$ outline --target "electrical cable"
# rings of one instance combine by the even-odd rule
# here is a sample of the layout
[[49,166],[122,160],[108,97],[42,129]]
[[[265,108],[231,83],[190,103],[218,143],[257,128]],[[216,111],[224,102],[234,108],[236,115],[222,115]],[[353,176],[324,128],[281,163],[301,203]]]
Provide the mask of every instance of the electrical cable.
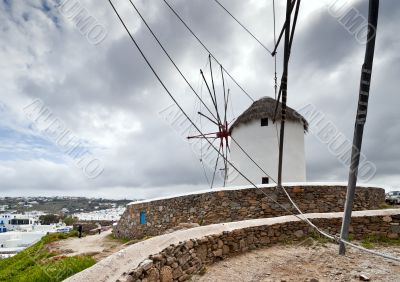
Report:
[[[125,23],[119,14],[111,0],[108,0],[112,8],[122,24],[129,36],[131,40],[136,47],[148,66],[167,94],[177,106],[182,113],[200,134],[210,145],[220,156],[224,157],[222,153],[220,153],[218,149],[213,146],[212,142],[208,140],[204,134],[188,115],[166,86],[150,62],[134,38],[132,34],[127,27]],[[248,182],[255,188],[260,189],[261,192],[268,198],[284,210],[290,213],[300,219],[303,220],[303,219],[289,210],[274,199],[266,193],[241,172],[233,163],[227,160],[228,164],[235,170]]]
[[219,6],[235,20],[239,25],[261,45],[268,53],[272,55],[272,51],[263,44],[251,31],[247,28],[226,8],[217,0],[214,0]]
[[[196,39],[200,44],[211,56],[219,65],[223,65],[222,64],[213,54],[208,48],[199,38],[193,31],[186,23],[182,18],[169,3],[165,0],[163,0],[164,2],[169,8],[173,13],[182,23],[188,30]],[[254,102],[255,101],[253,97],[244,89],[228,71],[225,67],[223,67],[224,71],[231,79],[241,90],[248,98]]]
[[[192,91],[198,98],[201,102],[201,100],[199,96],[187,79],[170,55],[153,31],[136,6],[132,1],[133,0],[129,0],[129,1],[150,32],[161,48],[170,61],[174,66],[181,76],[185,81]],[[204,106],[213,117],[213,118],[217,120],[217,119],[208,107],[204,102],[202,102]]]
[[[314,228],[320,233],[325,236],[331,239],[336,241],[340,241],[348,245],[356,248],[363,251],[383,257],[389,259],[400,261],[400,259],[389,255],[371,251],[364,248],[343,240],[335,237],[321,230],[308,219],[302,212],[294,202],[289,195],[285,189],[284,190],[294,206],[302,216],[302,217],[296,214],[289,210],[267,194],[263,189],[259,187],[255,184],[248,178],[234,165],[230,161],[226,159],[230,166],[234,169],[248,182],[254,187],[260,190],[269,199],[275,203],[280,207],[294,216],[303,221],[304,221]],[[169,90],[161,79],[148,59],[140,47],[127,27],[125,23],[119,14],[111,0],[108,0],[112,8],[119,19],[121,23],[124,27],[130,38],[153,73],[167,94],[177,106],[183,114],[195,128],[206,141],[217,151],[219,156],[225,157],[217,148],[212,145],[211,141],[209,141],[198,127],[192,120],[184,110]]]

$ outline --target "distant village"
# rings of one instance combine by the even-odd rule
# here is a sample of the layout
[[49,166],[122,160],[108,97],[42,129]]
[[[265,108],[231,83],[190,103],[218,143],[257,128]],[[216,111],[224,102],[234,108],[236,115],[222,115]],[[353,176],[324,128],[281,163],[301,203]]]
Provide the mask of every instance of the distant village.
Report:
[[113,200],[98,198],[72,197],[0,197],[0,212],[9,211],[14,211],[20,213],[36,211],[40,211],[46,213],[50,213],[57,214],[61,216],[65,214],[70,214],[78,212],[87,212],[110,208],[114,208],[120,206],[124,206],[133,200]]
[[94,221],[104,221],[117,222],[125,210],[125,206],[132,200],[116,200],[76,197],[0,197],[0,258],[4,258],[12,256],[30,246],[38,241],[44,236],[49,233],[62,232],[60,233],[70,232],[73,228],[73,224],[77,222]]

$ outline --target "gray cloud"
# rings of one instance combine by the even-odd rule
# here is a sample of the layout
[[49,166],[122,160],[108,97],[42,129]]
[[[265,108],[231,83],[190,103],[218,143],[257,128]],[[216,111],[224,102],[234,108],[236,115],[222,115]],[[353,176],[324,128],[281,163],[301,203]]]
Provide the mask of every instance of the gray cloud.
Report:
[[[109,30],[106,40],[94,47],[74,28],[73,24],[54,9],[47,13],[40,9],[40,0],[34,6],[19,2],[9,7],[1,6],[0,16],[2,43],[0,55],[5,67],[0,72],[3,83],[0,87],[3,102],[10,108],[12,117],[20,124],[13,129],[21,131],[21,125],[26,124],[21,109],[33,99],[39,98],[79,136],[89,141],[95,154],[105,162],[105,172],[95,181],[86,180],[79,170],[68,162],[61,164],[50,160],[34,159],[0,160],[1,175],[0,180],[5,194],[63,194],[96,195],[115,197],[147,197],[205,188],[207,184],[198,158],[191,150],[189,145],[160,117],[159,112],[171,103],[169,99],[130,41],[108,4],[89,1],[83,5]],[[358,84],[364,49],[327,11],[319,2],[303,1],[291,59],[289,83],[289,105],[296,108],[312,103],[351,140],[357,100]],[[395,148],[400,139],[397,86],[399,56],[397,52],[400,42],[396,34],[400,10],[394,1],[381,1],[381,9],[369,115],[365,133],[364,153],[378,168],[377,177],[371,181],[391,185],[396,184],[400,154]],[[273,59],[212,1],[169,1],[220,60],[255,98],[267,95],[273,96]],[[161,1],[134,1],[183,71],[195,86],[199,80],[199,69],[206,65],[207,54]],[[198,103],[131,8],[123,1],[115,2],[141,46],[169,88],[192,115]],[[268,46],[273,47],[271,5],[268,1],[248,3],[236,0],[222,2]],[[347,170],[309,133],[306,138],[307,170],[308,180],[346,180]],[[252,103],[228,80],[228,84],[232,91],[233,109],[237,115]],[[283,23],[284,9],[283,4],[277,3],[278,31]],[[366,1],[354,1],[353,6],[365,14]],[[281,48],[278,52],[278,71],[281,72]],[[50,6],[56,3],[49,1]]]

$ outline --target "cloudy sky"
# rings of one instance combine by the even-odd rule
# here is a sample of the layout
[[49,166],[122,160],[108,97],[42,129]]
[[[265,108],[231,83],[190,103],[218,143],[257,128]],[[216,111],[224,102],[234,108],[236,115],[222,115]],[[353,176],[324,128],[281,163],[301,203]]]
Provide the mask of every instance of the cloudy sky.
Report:
[[[199,160],[199,151],[185,140],[187,123],[169,124],[168,115],[176,109],[132,43],[106,0],[40,0],[22,1],[0,0],[1,43],[0,47],[0,181],[2,196],[39,195],[72,195],[115,198],[146,198],[202,189],[208,186],[204,171],[210,178],[211,170],[206,163],[204,169]],[[290,61],[289,92],[288,105],[298,110],[309,104],[324,115],[324,120],[335,125],[338,131],[351,140],[355,116],[360,73],[365,47],[327,8],[337,1],[304,0],[302,4]],[[400,6],[397,0],[384,0],[381,5],[368,119],[365,129],[363,151],[367,159],[377,167],[376,175],[368,182],[399,188],[400,154],[398,147],[400,139],[399,85],[400,64],[398,27],[400,23]],[[273,58],[212,0],[168,0],[225,67],[255,99],[265,96],[273,96]],[[199,93],[206,95],[200,79],[199,68],[206,68],[208,55],[161,0],[133,0],[181,69]],[[116,7],[166,85],[196,121],[200,121],[194,114],[199,107],[199,102],[162,52],[127,0],[114,0]],[[307,181],[346,181],[348,170],[328,149],[312,129],[306,137]],[[219,0],[269,47],[273,46],[272,0]],[[251,105],[251,101],[230,80],[226,79],[232,95],[229,117],[234,118]],[[83,11],[93,18],[91,33],[77,25],[69,9],[60,9],[60,4],[72,5],[76,11]],[[81,164],[61,140],[62,132],[73,139],[80,153]],[[345,9],[353,9],[366,17],[368,1],[346,1]],[[286,0],[276,0],[278,30],[283,25]],[[282,68],[282,49],[278,49],[278,74]],[[216,81],[216,88],[221,86],[220,81]]]

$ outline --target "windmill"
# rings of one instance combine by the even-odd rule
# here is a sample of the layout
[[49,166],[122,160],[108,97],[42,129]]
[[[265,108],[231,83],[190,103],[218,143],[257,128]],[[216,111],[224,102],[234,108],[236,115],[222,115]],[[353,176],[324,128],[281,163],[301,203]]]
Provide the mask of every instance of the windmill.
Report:
[[228,168],[228,164],[227,160],[229,151],[230,153],[229,140],[230,135],[229,128],[230,122],[227,121],[227,113],[230,94],[230,90],[225,88],[224,70],[221,64],[220,67],[222,84],[223,96],[222,115],[220,110],[215,87],[211,55],[209,55],[210,76],[211,82],[211,88],[209,82],[208,82],[202,69],[200,69],[200,74],[205,85],[213,106],[211,110],[208,108],[210,116],[200,111],[199,110],[198,115],[204,118],[208,121],[215,127],[216,131],[206,133],[199,135],[192,135],[187,137],[187,139],[209,139],[212,145],[217,141],[219,141],[218,151],[219,153],[215,162],[210,186],[213,187],[215,180],[215,178],[221,156],[222,154],[223,164],[223,168],[219,170],[223,171],[223,184],[225,188],[227,178]]

